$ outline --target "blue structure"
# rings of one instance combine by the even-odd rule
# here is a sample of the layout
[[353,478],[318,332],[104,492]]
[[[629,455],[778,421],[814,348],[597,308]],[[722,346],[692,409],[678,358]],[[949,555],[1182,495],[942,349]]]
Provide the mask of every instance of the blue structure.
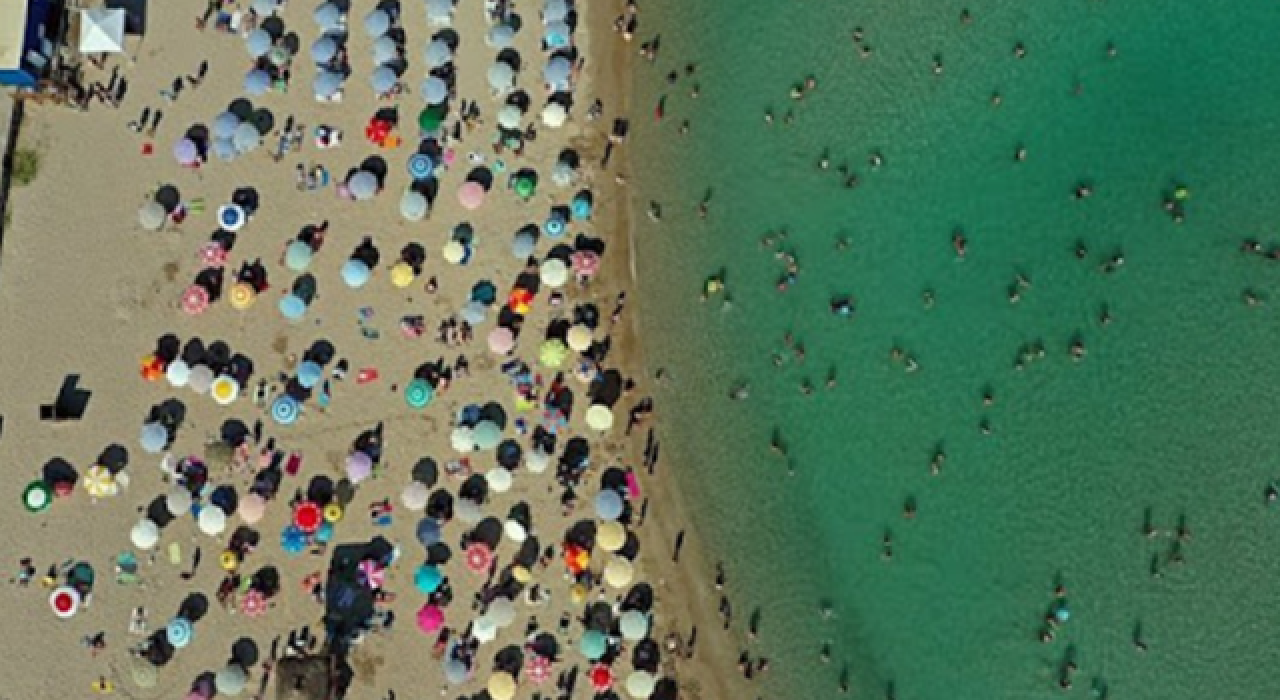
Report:
[[46,31],[54,6],[53,0],[2,0],[0,4],[0,86],[11,86],[27,88],[35,88],[55,49],[53,42]]

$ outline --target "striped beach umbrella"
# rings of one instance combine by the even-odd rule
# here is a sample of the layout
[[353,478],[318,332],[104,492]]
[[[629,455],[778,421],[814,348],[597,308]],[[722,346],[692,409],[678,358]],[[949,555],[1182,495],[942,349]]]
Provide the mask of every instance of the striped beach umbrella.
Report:
[[284,425],[291,425],[296,422],[300,412],[300,406],[296,399],[287,395],[282,395],[275,400],[272,405],[271,412],[272,418],[277,424]]
[[430,177],[434,170],[434,164],[429,155],[418,153],[410,157],[407,164],[409,174],[416,180],[424,180]]

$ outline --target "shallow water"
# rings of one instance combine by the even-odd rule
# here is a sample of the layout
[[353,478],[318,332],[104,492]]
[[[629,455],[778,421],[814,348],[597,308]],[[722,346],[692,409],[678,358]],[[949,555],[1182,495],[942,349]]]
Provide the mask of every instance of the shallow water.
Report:
[[[663,467],[681,471],[713,544],[728,558],[739,619],[762,606],[760,650],[773,660],[772,696],[836,697],[837,676],[846,666],[861,697],[879,697],[891,682],[900,698],[1056,698],[1059,667],[1074,650],[1080,696],[1098,679],[1114,697],[1277,696],[1270,632],[1280,621],[1269,593],[1280,567],[1262,489],[1279,472],[1274,429],[1280,264],[1239,253],[1242,238],[1278,244],[1275,163],[1280,155],[1280,94],[1275,89],[1280,7],[1252,0],[1215,14],[1194,3],[1016,3],[974,8],[974,22],[962,27],[959,2],[803,3],[645,2],[640,41],[661,33],[661,58],[638,66],[637,203],[663,202],[661,225],[637,217],[645,331],[655,343],[650,358],[675,378],[659,404],[666,415]],[[798,284],[783,295],[773,289],[783,265],[758,244],[765,231],[784,227],[802,268]],[[1067,585],[1071,618],[1051,645],[1036,641],[1058,574]],[[1194,533],[1181,567],[1167,562],[1175,538],[1140,535],[1146,508],[1166,532],[1185,514]],[[723,267],[734,305],[696,301],[705,278]],[[1160,202],[1177,181],[1190,187],[1185,223],[1175,226]],[[827,301],[838,293],[857,298],[857,318],[847,323],[827,313]],[[689,98],[690,78],[669,87],[663,75],[695,60],[701,97]],[[1042,342],[1047,357],[1015,371],[1019,347]],[[795,475],[767,448],[774,427],[787,443]],[[911,375],[888,358],[895,345],[919,359],[921,370]],[[801,103],[788,100],[788,90],[810,73],[819,87]],[[862,61],[848,35],[859,24],[876,53]],[[797,365],[781,340],[790,330],[808,351]],[[949,239],[958,227],[968,236],[968,255],[958,262]],[[824,624],[815,611],[823,597],[833,599],[839,618]],[[1018,273],[1031,282],[1016,306],[1006,296]],[[846,190],[835,167],[847,162],[862,181]],[[750,400],[729,402],[728,387],[747,378]],[[940,476],[930,477],[929,460],[940,445],[947,457]],[[1072,362],[1066,348],[1078,336],[1088,349],[1084,361]],[[1249,308],[1240,299],[1248,287],[1273,303]],[[1126,264],[1110,275],[1098,266],[1122,250]],[[1081,181],[1093,183],[1095,196],[1078,202],[1071,191]],[[710,187],[710,217],[699,221],[694,206]],[[881,536],[892,530],[895,557],[881,560]],[[1140,655],[1131,642],[1138,622],[1151,651]],[[833,640],[832,664],[817,661],[822,639]],[[665,93],[667,117],[656,123],[648,115]],[[915,520],[900,516],[908,496],[919,502]],[[997,401],[985,410],[979,397],[989,385]],[[867,166],[872,150],[884,154],[883,168]],[[1103,329],[1097,318],[1104,305],[1115,321]],[[944,60],[944,76],[930,72],[935,53]],[[797,389],[806,377],[818,388],[810,397]],[[789,358],[780,370],[769,359],[776,350]],[[694,133],[682,138],[676,128],[687,117]],[[1029,149],[1023,164],[1012,158],[1018,143]],[[1086,261],[1073,255],[1078,240],[1088,245]],[[840,235],[851,238],[851,251],[834,249]],[[779,117],[771,128],[761,118],[768,107]],[[828,148],[832,170],[815,165]],[[838,387],[822,388],[833,366]]]

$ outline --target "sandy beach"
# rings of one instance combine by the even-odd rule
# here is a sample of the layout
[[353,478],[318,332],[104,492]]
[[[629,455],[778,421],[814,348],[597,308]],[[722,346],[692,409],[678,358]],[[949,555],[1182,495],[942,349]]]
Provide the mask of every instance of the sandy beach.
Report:
[[[447,143],[457,160],[443,173],[427,219],[407,222],[397,206],[411,179],[404,164],[417,147],[424,47],[441,27],[429,27],[419,3],[401,7],[407,91],[392,100],[379,99],[370,87],[372,41],[359,25],[370,7],[351,8],[348,47],[351,69],[340,103],[314,100],[308,47],[318,36],[311,3],[292,0],[278,14],[302,42],[287,91],[252,97],[253,107],[271,110],[276,125],[261,147],[227,162],[211,158],[197,168],[178,166],[170,152],[193,124],[210,124],[241,92],[251,63],[241,35],[196,26],[196,6],[151,5],[146,33],[131,57],[111,56],[102,70],[87,65],[87,80],[106,83],[114,69],[129,87],[118,109],[96,101],[87,113],[44,106],[28,107],[20,144],[42,155],[35,182],[14,191],[0,266],[0,459],[11,471],[3,523],[13,542],[5,561],[15,579],[26,556],[38,572],[28,586],[12,580],[0,598],[0,611],[16,630],[3,645],[8,697],[107,692],[134,699],[182,696],[202,674],[224,668],[238,639],[251,638],[261,652],[243,695],[271,697],[269,649],[303,626],[323,641],[324,607],[302,588],[306,576],[326,570],[334,546],[383,536],[400,550],[383,583],[395,624],[370,632],[351,654],[352,698],[483,697],[497,650],[523,645],[533,627],[556,635],[560,648],[553,672],[578,671],[571,696],[520,677],[515,697],[593,697],[580,651],[583,603],[573,603],[560,545],[572,525],[589,519],[604,469],[633,467],[639,482],[629,526],[640,542],[633,581],[652,583],[657,601],[648,638],[661,643],[699,631],[692,659],[664,652],[656,678],[678,681],[681,698],[748,698],[733,670],[738,642],[722,633],[711,556],[687,525],[685,504],[671,479],[676,463],[643,468],[646,432],[661,420],[661,406],[626,437],[627,413],[652,392],[630,304],[610,323],[618,292],[635,290],[628,245],[629,199],[614,175],[627,172],[627,147],[621,146],[606,170],[598,168],[614,118],[628,117],[629,47],[609,30],[619,6],[592,6],[579,21],[572,39],[585,55],[568,124],[554,131],[537,120],[546,97],[537,3],[522,3],[524,26],[513,38],[523,64],[516,81],[532,100],[522,123],[538,125],[520,155],[493,150],[494,115],[502,105],[485,81],[497,50],[484,42],[490,27],[480,3],[463,2],[454,12],[456,99],[476,100],[481,120]],[[554,469],[534,474],[521,463],[509,491],[489,494],[483,512],[500,520],[517,504],[529,505],[532,535],[556,550],[548,566],[531,567],[542,600],[517,599],[515,619],[479,648],[467,682],[449,686],[431,652],[438,635],[419,632],[414,620],[427,597],[415,590],[415,570],[425,559],[414,532],[423,516],[400,502],[415,463],[429,456],[439,467],[437,488],[457,494],[463,478],[446,474],[446,464],[467,457],[472,474],[497,470],[492,450],[459,455],[450,442],[461,409],[497,400],[508,413],[502,436],[531,449],[513,423],[541,424],[540,411],[518,412],[504,362],[523,359],[537,376],[539,400],[557,372],[537,364],[546,329],[588,303],[600,311],[594,340],[612,342],[602,366],[636,382],[614,405],[615,425],[601,435],[584,425],[588,385],[565,375],[575,400],[557,449],[572,435],[590,436],[590,457],[571,512],[564,508]],[[186,410],[165,454],[207,458],[210,483],[248,493],[255,471],[225,466],[214,458],[224,422],[264,423],[262,442],[246,446],[254,457],[271,437],[280,453],[301,455],[301,469],[285,480],[255,529],[262,540],[239,566],[246,576],[266,566],[279,569],[282,588],[265,614],[252,618],[213,601],[224,575],[218,558],[240,521],[231,513],[225,535],[207,536],[189,514],[163,526],[158,546],[146,552],[130,546],[130,531],[152,501],[174,489],[174,480],[138,442],[151,409],[173,398]],[[585,286],[570,281],[557,308],[544,287],[534,298],[511,357],[496,356],[485,346],[500,306],[526,264],[509,252],[515,231],[541,222],[584,187],[594,194],[592,217],[569,228],[605,242],[602,272]],[[327,549],[286,555],[280,533],[291,521],[290,495],[319,475],[342,481],[356,438],[380,426],[381,459],[373,477],[356,485]],[[222,342],[254,363],[252,376],[229,407],[165,381],[141,378],[138,364],[167,335]],[[254,187],[261,202],[227,254],[225,293],[200,315],[185,314],[179,301],[204,266],[198,253],[219,227],[216,212],[241,187]],[[324,368],[332,388],[327,406],[308,400],[296,424],[281,426],[251,396],[261,379],[279,396],[315,342],[327,341],[350,368],[342,380]],[[23,511],[22,489],[60,459],[84,476],[116,444],[129,453],[118,495],[92,499],[81,483],[39,515]],[[170,620],[193,591],[209,597],[210,610],[194,624],[194,639],[158,671],[155,687],[138,687],[133,650]],[[457,543],[471,527],[455,519],[441,525],[441,538],[455,553],[439,567],[453,591],[443,619],[457,638],[480,613],[471,603],[486,586],[486,574],[468,571]],[[324,223],[327,233],[308,270],[317,281],[316,297],[299,323],[283,319],[276,305],[298,276],[281,264],[283,247],[305,226]],[[323,165],[337,181],[372,155],[388,164],[382,190],[368,202],[337,197],[334,185],[300,190],[294,167]],[[87,561],[97,573],[90,603],[68,620],[55,619],[41,578],[50,566]],[[507,173],[498,169],[483,207],[467,212],[454,194],[473,165],[493,168],[499,159],[509,171],[533,167],[541,176],[537,193],[524,202],[505,187]],[[476,283],[488,280],[499,298],[467,342],[449,346],[436,341],[436,326],[465,307]],[[453,367],[461,354],[469,361],[422,411],[406,406],[404,389],[424,362]],[[164,186],[175,187],[189,212],[154,233],[139,226],[139,210]],[[237,267],[261,259],[270,284],[245,311],[231,308],[227,292]],[[69,375],[89,399],[81,421],[41,421],[39,407],[54,401]],[[341,269],[367,236],[381,255],[365,287],[344,286]],[[400,144],[386,149],[363,138],[369,118],[386,107],[398,107]],[[388,271],[411,242],[427,252],[414,283],[397,289]],[[467,265],[444,263],[441,251],[462,222],[470,223],[474,236]],[[576,184],[557,188],[546,176],[567,146],[583,157]],[[300,149],[273,160],[279,130],[290,116],[306,130]],[[612,667],[618,694],[632,670],[632,641],[625,641]],[[342,130],[342,145],[317,151],[312,132],[319,124]],[[632,587],[597,585],[584,602],[617,603]],[[113,565],[129,550],[140,560],[136,580],[118,581]],[[129,128],[144,108],[164,114],[154,134]],[[503,579],[519,546],[505,538],[494,550]],[[401,332],[402,318],[424,316],[419,338]],[[131,612],[145,608],[146,633],[130,633]],[[596,551],[588,568],[597,575],[612,556]],[[604,103],[599,120],[584,117],[596,97]],[[209,71],[197,84],[186,80],[204,61]],[[542,259],[554,243],[540,239],[534,255]],[[392,508],[371,518],[370,505],[386,501]],[[677,565],[671,553],[677,536],[684,542]],[[103,649],[85,642],[102,632]],[[184,88],[164,98],[176,78]]]

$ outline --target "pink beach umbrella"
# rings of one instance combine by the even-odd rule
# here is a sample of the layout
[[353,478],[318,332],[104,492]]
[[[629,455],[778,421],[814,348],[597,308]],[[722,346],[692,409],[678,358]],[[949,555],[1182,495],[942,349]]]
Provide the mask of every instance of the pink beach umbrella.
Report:
[[466,552],[466,565],[469,570],[478,573],[483,573],[489,568],[493,561],[494,555],[489,546],[481,542],[474,542],[467,547]]
[[425,633],[430,634],[437,632],[443,626],[444,620],[444,613],[437,605],[427,604],[418,610],[417,621],[419,629]]
[[458,189],[458,198],[461,205],[468,210],[474,210],[479,208],[483,204],[485,197],[485,191],[482,185],[477,182],[466,182]]
[[358,451],[352,453],[347,457],[346,464],[346,469],[348,477],[353,484],[357,484],[368,478],[372,472],[372,461],[368,454]]
[[228,254],[227,250],[219,243],[211,241],[202,246],[198,252],[198,257],[202,265],[206,268],[222,268],[225,264],[227,260]]
[[373,590],[380,590],[385,582],[385,570],[374,561],[370,560],[363,560],[358,565],[358,571],[361,579],[367,587]]
[[210,296],[208,290],[200,285],[192,284],[183,294],[181,300],[181,307],[184,312],[189,315],[198,315],[207,310],[210,300]]
[[175,143],[173,154],[177,162],[182,165],[187,166],[195,164],[198,159],[198,150],[196,145],[190,138],[184,138]]
[[581,278],[588,278],[592,277],[598,273],[601,261],[599,255],[590,251],[578,251],[573,253],[570,259],[571,266],[574,274]]
[[260,494],[250,493],[240,500],[237,511],[242,521],[249,525],[255,524],[261,520],[265,513],[266,503]]
[[264,614],[267,610],[267,601],[263,593],[257,590],[250,590],[242,597],[240,605],[242,613],[249,617],[258,617]]
[[509,328],[501,326],[495,328],[488,334],[488,345],[491,352],[498,355],[507,355],[512,351],[515,341],[513,331]]
[[552,672],[550,659],[543,656],[534,656],[525,667],[525,672],[528,679],[535,684],[540,684],[549,680]]

